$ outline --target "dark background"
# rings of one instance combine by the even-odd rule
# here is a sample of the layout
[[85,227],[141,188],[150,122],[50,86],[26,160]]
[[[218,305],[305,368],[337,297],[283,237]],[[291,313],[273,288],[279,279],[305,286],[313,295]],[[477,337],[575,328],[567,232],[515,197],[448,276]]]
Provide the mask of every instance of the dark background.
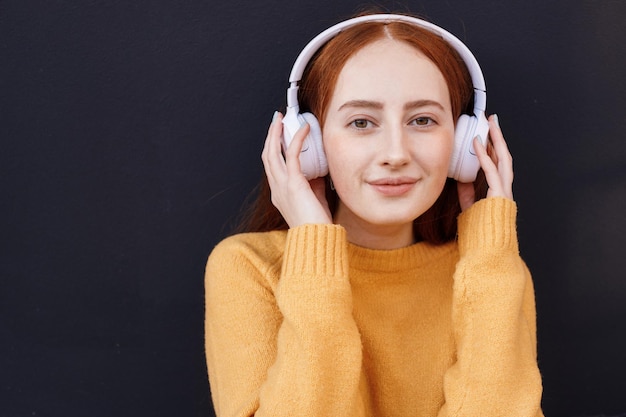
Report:
[[[0,416],[212,416],[203,350],[203,276],[205,260],[215,243],[228,233],[246,196],[250,193],[261,173],[260,151],[273,111],[284,106],[288,73],[299,50],[318,32],[359,10],[364,2],[327,0],[283,1],[134,0],[0,0]],[[551,417],[626,414],[626,142],[625,0],[377,1],[384,9],[419,13],[461,37],[476,54],[488,82],[488,112],[497,112],[515,160],[521,250],[534,275],[538,306],[539,360],[544,378],[544,412]]]

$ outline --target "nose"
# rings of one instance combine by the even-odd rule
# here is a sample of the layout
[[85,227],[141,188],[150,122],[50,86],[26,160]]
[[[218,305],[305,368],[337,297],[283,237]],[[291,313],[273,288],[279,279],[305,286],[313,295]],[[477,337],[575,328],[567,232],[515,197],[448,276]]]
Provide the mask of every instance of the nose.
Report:
[[410,160],[410,154],[408,144],[408,139],[402,127],[395,127],[388,130],[385,140],[382,143],[383,149],[381,150],[382,162],[385,165],[393,167],[399,167],[407,164]]

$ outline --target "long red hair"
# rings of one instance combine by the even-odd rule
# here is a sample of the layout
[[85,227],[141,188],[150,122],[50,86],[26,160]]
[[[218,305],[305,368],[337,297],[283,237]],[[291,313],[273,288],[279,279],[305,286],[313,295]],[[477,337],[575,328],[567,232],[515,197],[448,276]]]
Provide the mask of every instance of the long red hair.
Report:
[[[455,120],[463,113],[470,112],[472,108],[473,89],[470,76],[465,64],[456,51],[444,40],[436,34],[418,26],[402,22],[366,22],[346,29],[333,38],[320,49],[307,65],[300,84],[298,99],[302,113],[306,111],[314,114],[323,127],[328,106],[332,97],[338,77],[345,63],[359,50],[365,46],[386,37],[409,44],[418,50],[434,63],[441,72],[448,86],[452,112]],[[426,241],[436,244],[444,243],[455,238],[457,230],[456,219],[460,210],[455,180],[448,179],[441,194],[432,207],[414,221],[414,234],[416,241]],[[246,213],[238,229],[239,232],[258,232],[288,229],[288,226],[277,209],[271,204],[271,193],[266,177],[263,175],[256,200]],[[327,184],[326,191],[331,213],[336,211],[338,196]],[[481,171],[477,183],[477,199],[486,193],[486,184]]]

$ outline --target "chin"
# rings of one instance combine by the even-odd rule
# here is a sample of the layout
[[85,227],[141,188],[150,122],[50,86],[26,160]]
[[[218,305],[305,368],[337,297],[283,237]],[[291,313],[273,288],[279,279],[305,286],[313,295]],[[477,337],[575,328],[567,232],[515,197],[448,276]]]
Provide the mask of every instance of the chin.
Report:
[[396,204],[386,204],[377,209],[381,215],[373,215],[372,218],[378,218],[380,223],[393,224],[400,224],[412,222],[426,212],[433,204],[427,206],[420,204],[422,201],[417,202],[407,202],[400,207]]
[[372,225],[382,227],[389,227],[393,228],[400,227],[413,223],[415,219],[422,215],[426,210],[422,211],[400,212],[386,211],[383,215],[363,216],[363,220]]
[[341,199],[335,215],[335,220],[340,224],[366,224],[378,228],[395,228],[412,225],[413,221],[426,212],[434,203],[426,205],[423,198],[397,199],[391,201],[387,199],[380,200],[371,198],[361,199],[355,205],[355,210],[351,210]]

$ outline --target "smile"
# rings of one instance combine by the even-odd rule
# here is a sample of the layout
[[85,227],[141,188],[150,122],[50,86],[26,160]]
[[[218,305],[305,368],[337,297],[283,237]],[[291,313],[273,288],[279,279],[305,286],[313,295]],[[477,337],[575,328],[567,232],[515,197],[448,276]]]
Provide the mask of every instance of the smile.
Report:
[[396,178],[384,178],[367,182],[371,187],[379,193],[386,196],[400,196],[410,191],[414,186],[417,182],[417,179],[409,177],[400,177]]

